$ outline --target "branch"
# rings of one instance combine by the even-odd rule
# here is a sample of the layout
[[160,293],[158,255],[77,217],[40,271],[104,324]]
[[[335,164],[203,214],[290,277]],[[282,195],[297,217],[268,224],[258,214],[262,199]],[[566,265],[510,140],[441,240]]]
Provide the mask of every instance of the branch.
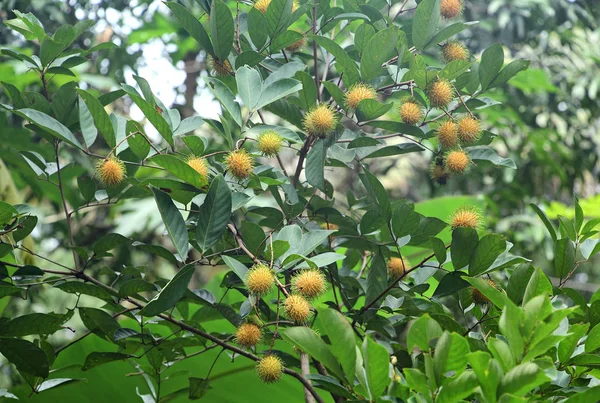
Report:
[[[320,103],[321,99],[319,89],[320,85],[318,71],[318,57],[317,53],[318,49],[316,40],[313,40],[313,48],[314,70],[315,82],[317,90],[317,98]],[[312,31],[313,35],[317,35],[316,25],[317,21],[317,5],[314,5],[312,12]]]
[[313,139],[311,134],[306,139],[303,146],[300,151],[299,157],[296,169],[294,176],[292,180],[292,186],[296,187],[298,183],[299,179],[303,166],[304,160],[310,148]]
[[[301,369],[303,377],[305,377],[310,374],[310,366],[308,356],[308,355],[304,352],[300,354],[300,359]],[[310,392],[307,388],[304,388],[305,402],[308,403],[314,403],[314,400]]]

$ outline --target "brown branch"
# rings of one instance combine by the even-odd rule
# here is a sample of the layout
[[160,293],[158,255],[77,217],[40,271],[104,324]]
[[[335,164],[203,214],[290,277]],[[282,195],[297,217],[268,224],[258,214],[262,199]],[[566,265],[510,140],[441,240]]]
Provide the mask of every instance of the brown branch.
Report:
[[309,135],[306,139],[300,151],[299,157],[296,169],[294,176],[292,180],[292,186],[296,187],[298,183],[301,172],[303,168],[303,164],[307,154],[309,150],[313,139],[312,135]]

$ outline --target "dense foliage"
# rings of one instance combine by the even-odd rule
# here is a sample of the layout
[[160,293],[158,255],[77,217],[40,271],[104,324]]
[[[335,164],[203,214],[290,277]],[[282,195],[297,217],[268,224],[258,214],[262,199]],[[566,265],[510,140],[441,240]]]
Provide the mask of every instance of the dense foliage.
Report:
[[[600,392],[600,291],[587,299],[568,285],[578,269],[600,251],[596,218],[588,219],[576,197],[572,211],[558,215],[558,225],[533,203],[551,250],[550,267],[515,253],[507,237],[490,231],[481,197],[449,196],[414,202],[411,191],[395,188],[400,179],[382,180],[386,170],[401,174],[404,163],[428,161],[430,191],[481,180],[484,169],[501,182],[518,165],[494,144],[526,143],[537,131],[512,133],[501,115],[516,116],[502,101],[519,102],[499,92],[510,81],[528,93],[529,61],[509,58],[500,42],[475,52],[458,39],[478,25],[463,21],[463,0],[298,2],[290,0],[224,1],[197,0],[197,4],[165,3],[177,35],[162,39],[180,45],[180,58],[188,63],[200,58],[207,68],[202,80],[221,108],[217,119],[190,106],[165,105],[145,77],[133,75],[136,86],[124,84],[106,91],[82,73],[82,67],[122,51],[114,42],[89,39],[93,21],[66,22],[50,32],[34,14],[16,11],[4,24],[23,40],[23,46],[0,49],[23,73],[3,82],[4,162],[0,161],[0,309],[0,352],[6,361],[10,390],[0,389],[0,398],[49,400],[85,381],[99,385],[95,396],[82,387],[73,397],[139,399],[150,402],[205,400],[258,401],[266,396],[293,401],[526,402],[595,402]],[[111,395],[111,367],[137,380]],[[518,203],[489,195],[504,210]],[[110,74],[117,61],[97,67]],[[564,177],[573,185],[581,170]],[[87,347],[64,359],[85,342]],[[20,193],[29,188],[27,201]]]

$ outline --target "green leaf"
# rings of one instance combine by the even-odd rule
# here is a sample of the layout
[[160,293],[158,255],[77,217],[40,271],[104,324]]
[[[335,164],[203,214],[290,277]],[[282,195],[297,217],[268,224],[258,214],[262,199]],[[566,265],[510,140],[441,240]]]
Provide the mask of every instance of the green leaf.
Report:
[[181,260],[185,261],[189,249],[188,238],[188,234],[185,222],[181,214],[169,196],[165,193],[153,187],[152,190],[161,216],[167,230],[179,254]]
[[482,86],[482,90],[486,90],[498,75],[504,63],[504,53],[501,44],[495,43],[486,49],[482,54],[479,69],[479,78]]
[[46,378],[49,373],[49,363],[45,352],[31,342],[22,339],[0,338],[0,352],[10,363],[14,364],[19,371],[31,375]]
[[489,284],[485,279],[481,278],[475,278],[464,276],[463,275],[463,279],[470,283],[473,286],[484,294],[495,305],[501,309],[505,304],[505,296],[499,291],[494,287]]
[[[254,7],[252,7],[248,14],[248,31],[251,39],[253,43],[257,49],[262,49],[266,42],[268,37],[267,26],[266,18],[264,14]],[[238,66],[236,61],[236,67],[239,69],[242,65]]]
[[529,362],[518,365],[507,373],[505,375],[498,389],[498,395],[506,394],[512,394],[518,396],[523,396],[542,384],[551,381],[536,364]]
[[554,244],[554,268],[557,276],[562,279],[574,268],[575,264],[575,256],[576,252],[574,244],[572,240],[568,238],[564,238],[557,240]]
[[391,209],[388,194],[385,188],[377,178],[375,175],[365,168],[360,176],[361,181],[365,187],[368,193],[368,200],[379,206],[382,215],[387,222],[391,217]]
[[55,41],[49,37],[45,37],[41,42],[40,51],[40,60],[43,67],[49,66],[61,53],[65,49],[65,45],[61,43]]
[[159,133],[168,143],[172,147],[174,146],[172,129],[163,116],[158,112],[154,106],[141,97],[133,87],[123,84],[122,87],[135,103],[141,110],[151,124],[156,128]]
[[536,205],[532,203],[528,204],[532,207],[538,216],[542,221],[547,229],[554,242],[558,241],[557,240],[557,237],[556,232],[553,226],[545,213]]
[[339,363],[331,352],[328,347],[312,329],[302,326],[300,327],[291,327],[286,329],[281,332],[283,339],[299,348],[310,356],[319,361],[333,374],[339,379],[344,379],[344,375]]
[[200,209],[196,231],[196,240],[202,252],[204,252],[212,247],[221,237],[226,228],[229,218],[231,214],[232,200],[231,192],[223,176],[219,175],[213,179],[208,193]]
[[86,328],[95,334],[103,338],[110,340],[112,340],[114,334],[120,327],[116,319],[104,311],[96,308],[87,308],[79,307],[79,314],[82,321]]
[[288,27],[291,19],[292,4],[293,0],[272,0],[269,4],[266,13],[266,17],[267,27],[271,38],[275,38]]
[[525,320],[524,311],[520,308],[510,301],[507,301],[503,309],[498,325],[501,332],[508,340],[510,349],[513,357],[520,361],[524,351],[525,344],[521,330],[522,324]]
[[[478,234],[473,228],[457,228],[452,231],[452,241],[450,250],[452,262],[455,271],[464,267],[468,264],[478,242]],[[470,267],[468,271],[472,271]]]
[[317,90],[315,82],[312,76],[307,73],[303,71],[298,71],[295,76],[302,84],[302,89],[299,93],[300,105],[302,109],[308,110],[316,105],[317,99]]
[[201,117],[197,116],[192,116],[182,120],[173,133],[173,137],[181,136],[194,131],[202,126],[205,122]]
[[324,36],[312,36],[312,39],[316,40],[318,44],[324,48],[335,57],[336,65],[336,70],[341,74],[344,85],[349,88],[360,80],[359,72],[356,64],[352,58],[336,43],[330,39]]
[[253,50],[248,50],[241,53],[236,59],[235,64],[237,69],[245,65],[250,66],[248,67],[253,67],[257,65],[265,59],[265,57],[259,53]]
[[177,273],[165,286],[139,313],[140,315],[148,317],[155,316],[168,310],[176,305],[183,297],[188,289],[187,287],[194,273],[195,267],[193,264],[189,264],[180,269]]
[[212,43],[216,57],[220,60],[226,60],[233,46],[234,32],[234,24],[231,12],[227,6],[220,0],[213,0],[211,5],[210,18],[210,26]]
[[140,278],[136,278],[125,281],[121,284],[119,288],[119,296],[122,297],[133,296],[141,292],[153,291],[157,291],[156,285],[148,282]]
[[112,302],[113,300],[111,296],[105,289],[93,284],[89,283],[85,283],[78,281],[68,281],[55,285],[55,288],[57,288],[64,292],[74,294],[83,294],[93,296],[100,299],[108,302]]
[[13,242],[19,242],[29,236],[34,229],[38,222],[38,218],[35,216],[27,216],[20,223],[17,229],[12,232]]
[[306,162],[306,178],[309,184],[324,192],[326,191],[325,186],[324,172],[326,151],[323,139],[319,139],[308,152]]
[[506,249],[506,242],[502,236],[498,234],[488,234],[480,239],[473,251],[469,264],[469,275],[474,276],[484,273],[487,269],[491,267],[494,262]]
[[183,29],[184,29],[196,40],[207,53],[214,55],[215,53],[212,44],[208,35],[201,23],[185,7],[175,2],[165,2],[165,5],[170,8],[176,18]]
[[217,79],[206,76],[203,79],[209,86],[215,96],[227,110],[231,115],[240,128],[242,125],[242,118],[240,105],[235,101],[235,97],[229,88],[224,83]]
[[188,396],[190,400],[197,400],[203,397],[210,388],[211,388],[208,379],[189,377],[189,392]]
[[460,402],[472,394],[479,385],[476,375],[473,372],[469,371],[461,374],[443,385],[436,399],[436,403],[455,403]]
[[489,401],[495,401],[497,388],[503,376],[502,369],[497,361],[490,356],[487,352],[481,351],[477,351],[467,355],[468,361],[479,382],[483,396]]
[[434,36],[438,26],[440,18],[440,0],[424,0],[417,6],[412,25],[412,37],[413,43],[418,50],[423,50]]
[[82,150],[81,144],[69,129],[61,123],[44,113],[34,109],[24,108],[26,109],[12,110],[12,112],[18,115],[45,130],[59,139],[64,141]]
[[152,157],[151,160],[177,177],[199,189],[207,185],[207,179],[201,175],[184,161],[173,155],[161,154]]
[[434,371],[438,384],[441,384],[445,373],[450,371],[454,371],[458,374],[462,373],[465,369],[467,365],[467,356],[469,353],[469,345],[466,339],[456,333],[450,333],[446,330],[439,339],[436,346],[434,356]]
[[84,101],[93,118],[95,126],[100,132],[111,149],[116,146],[116,140],[114,130],[109,118],[109,117],[101,103],[91,94],[81,89],[77,89],[78,94]]
[[[395,237],[398,239],[411,234],[418,228],[422,217],[406,204],[402,204],[394,210],[392,217],[392,229]],[[444,255],[445,257],[445,250]]]
[[530,65],[530,61],[526,60],[514,60],[501,70],[499,74],[493,79],[488,88],[492,88],[502,86],[512,78],[518,73],[527,69]]
[[462,275],[465,273],[461,271],[456,271],[445,274],[440,281],[433,295],[435,297],[441,297],[449,295],[455,294],[459,291],[469,286],[469,283],[462,279]]
[[88,381],[85,379],[61,378],[52,378],[54,379],[49,379],[41,383],[37,388],[36,393],[40,393],[50,389],[54,389],[74,383],[80,382],[84,382]]
[[368,123],[368,126],[379,128],[392,132],[402,134],[413,136],[422,139],[430,137],[424,133],[419,127],[406,124],[401,122],[389,121],[374,121]]
[[229,268],[235,272],[238,277],[243,281],[245,279],[248,268],[240,262],[237,260],[231,257],[226,255],[221,256],[224,262]]
[[475,148],[470,148],[468,152],[471,159],[475,161],[484,161],[492,164],[496,166],[504,167],[513,169],[517,169],[513,159],[500,157],[495,150],[489,147],[477,147]]
[[585,335],[589,327],[589,322],[584,324],[572,324],[569,328],[567,336],[559,343],[558,349],[558,353],[559,361],[562,363],[566,362],[573,354],[578,344],[580,339]]
[[30,335],[49,335],[61,329],[63,323],[70,319],[70,315],[63,315],[39,313],[34,313],[16,317],[3,325],[0,331],[0,336],[19,337]]
[[374,401],[383,394],[390,381],[389,372],[389,355],[385,347],[372,340],[368,335],[363,342],[362,347],[363,365],[364,365],[369,393],[371,400]]
[[599,348],[600,348],[600,324],[598,324],[592,328],[589,333],[586,340],[585,345],[585,353],[589,353],[593,352]]
[[121,361],[132,358],[137,358],[133,355],[114,352],[92,352],[87,356],[84,364],[81,369],[82,371],[86,371],[98,366],[111,362],[117,361]]
[[588,238],[580,244],[580,249],[581,253],[585,260],[589,260],[592,256],[599,252],[600,252],[600,239],[594,239]]
[[[377,253],[373,259],[367,275],[367,287],[365,297],[365,303],[371,303],[384,291],[387,285],[388,281],[387,267],[385,259],[382,253]],[[373,306],[375,308],[379,307],[384,298],[380,298]]]
[[449,25],[442,29],[437,32],[431,40],[427,44],[424,48],[425,49],[429,48],[443,42],[449,38],[478,23],[477,21],[462,23],[464,22],[459,22]]
[[358,120],[362,122],[375,119],[383,115],[389,111],[393,107],[393,103],[382,104],[378,101],[374,99],[365,99],[360,101],[355,112]]
[[115,233],[111,233],[104,236],[94,243],[93,250],[95,254],[100,254],[116,248],[117,246],[131,244],[131,240],[119,234]]
[[239,95],[243,103],[248,109],[253,110],[258,103],[263,91],[263,84],[261,76],[257,70],[245,66],[238,69],[235,76]]
[[439,72],[438,76],[443,79],[451,81],[455,79],[463,73],[467,71],[471,65],[471,62],[463,60],[454,60],[449,63]]
[[331,344],[331,352],[340,363],[346,376],[347,381],[354,378],[356,358],[355,339],[354,333],[350,324],[344,315],[335,310],[330,308],[325,309],[320,309],[317,317],[320,323],[319,327],[324,334],[328,336]]
[[282,98],[298,91],[302,89],[302,84],[297,80],[289,78],[285,78],[271,83],[264,88],[257,103],[253,108],[253,110],[258,110]]
[[430,342],[435,339],[439,338],[442,334],[442,329],[438,323],[427,314],[424,314],[415,321],[413,323],[409,329],[407,337],[407,351],[411,353],[416,345],[421,351],[430,351]]
[[83,99],[80,96],[78,99],[78,104],[79,122],[84,141],[84,142],[88,148],[92,146],[96,140],[98,131],[94,123],[93,117]]
[[383,70],[382,65],[395,54],[395,47],[398,37],[398,28],[394,26],[377,32],[369,41],[362,55],[361,59],[360,70],[363,81],[369,81],[379,76]]

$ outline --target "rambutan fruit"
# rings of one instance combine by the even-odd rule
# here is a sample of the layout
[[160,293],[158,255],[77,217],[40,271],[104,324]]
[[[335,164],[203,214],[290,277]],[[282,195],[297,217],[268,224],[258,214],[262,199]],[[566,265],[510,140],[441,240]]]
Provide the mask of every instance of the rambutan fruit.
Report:
[[231,174],[235,177],[239,179],[244,179],[249,177],[252,172],[253,168],[253,158],[247,151],[243,149],[239,149],[232,152],[227,156],[226,161],[227,168]]
[[97,165],[96,172],[100,180],[104,185],[109,186],[114,186],[120,183],[125,179],[126,175],[125,166],[123,162],[118,158],[114,156],[112,156],[100,161]]

